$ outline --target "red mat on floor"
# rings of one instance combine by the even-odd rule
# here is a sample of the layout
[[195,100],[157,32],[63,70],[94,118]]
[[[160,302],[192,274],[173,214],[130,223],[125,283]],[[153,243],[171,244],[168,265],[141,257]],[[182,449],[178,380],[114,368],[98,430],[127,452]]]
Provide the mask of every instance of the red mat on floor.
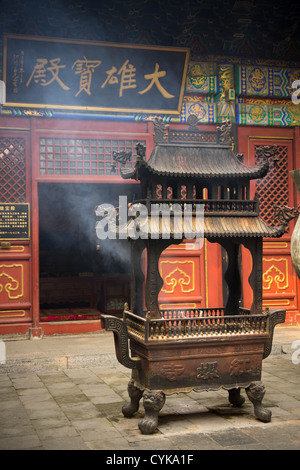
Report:
[[100,311],[96,309],[86,308],[61,308],[57,309],[40,309],[40,322],[59,321],[66,321],[87,320],[95,320],[100,319]]

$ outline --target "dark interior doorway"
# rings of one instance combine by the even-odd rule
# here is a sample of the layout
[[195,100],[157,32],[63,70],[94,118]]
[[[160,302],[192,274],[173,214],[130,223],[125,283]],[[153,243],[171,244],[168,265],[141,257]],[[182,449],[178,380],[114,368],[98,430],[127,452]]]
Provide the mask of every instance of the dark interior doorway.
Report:
[[89,320],[99,318],[100,312],[111,313],[122,313],[124,302],[129,300],[129,280],[130,258],[129,245],[126,240],[98,240],[95,231],[95,207],[100,204],[108,203],[118,207],[119,195],[126,196],[131,200],[136,186],[128,184],[60,183],[40,183],[39,188],[39,236],[40,282],[40,321],[76,320]]

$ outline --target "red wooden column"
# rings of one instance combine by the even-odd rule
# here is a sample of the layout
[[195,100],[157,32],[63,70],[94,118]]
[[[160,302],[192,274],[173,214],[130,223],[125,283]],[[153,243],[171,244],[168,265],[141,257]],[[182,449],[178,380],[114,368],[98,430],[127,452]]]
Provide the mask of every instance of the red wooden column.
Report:
[[39,209],[38,186],[37,180],[39,165],[39,157],[38,146],[35,139],[37,123],[36,118],[31,118],[31,147],[32,151],[31,156],[31,163],[32,201],[32,272],[31,276],[32,280],[32,308],[33,312],[32,323],[32,327],[29,334],[33,337],[40,337],[43,335],[43,331],[39,323],[40,308],[39,307],[39,236]]

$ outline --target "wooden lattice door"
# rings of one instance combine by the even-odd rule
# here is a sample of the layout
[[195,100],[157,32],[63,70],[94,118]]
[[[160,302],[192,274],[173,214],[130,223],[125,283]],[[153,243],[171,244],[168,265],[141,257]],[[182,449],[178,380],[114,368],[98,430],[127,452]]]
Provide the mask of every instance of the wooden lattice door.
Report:
[[12,136],[8,137],[0,137],[0,203],[22,203],[26,201],[26,141],[25,137],[17,137]]
[[[11,323],[22,323],[30,321],[32,316],[31,309],[30,270],[31,259],[30,246],[30,216],[28,220],[30,194],[28,162],[29,158],[29,140],[27,134],[21,132],[15,133],[8,131],[1,131],[0,136],[0,255],[0,323],[4,324]],[[28,236],[24,236],[25,223],[28,230]],[[18,216],[15,214],[18,208]]]
[[[289,187],[289,155],[291,160],[291,150],[290,145],[286,142],[282,142],[275,144],[276,153],[275,157],[270,159],[269,164],[269,171],[266,177],[256,181],[255,192],[259,199],[260,203],[260,215],[267,224],[272,226],[280,224],[274,221],[274,203],[281,206],[290,204]],[[265,144],[257,143],[253,143],[255,159],[255,163],[258,164],[260,160],[259,149]]]
[[[276,156],[269,159],[270,167],[268,174],[262,179],[254,181],[251,190],[253,198],[256,195],[259,199],[260,215],[264,221],[270,225],[275,226],[280,223],[274,219],[274,204],[281,206],[294,206],[294,192],[290,172],[293,168],[293,148],[292,141],[288,139],[264,139],[261,138],[249,140],[249,151],[248,160],[251,165],[258,164],[260,159],[259,150],[263,145],[275,145],[276,151]],[[293,313],[297,312],[297,280],[292,265],[290,247],[291,235],[293,228],[293,222],[291,222],[285,234],[279,239],[265,239],[263,245],[263,271],[262,275],[263,285],[263,306],[271,308],[283,307],[287,309],[287,322],[293,322]],[[244,303],[247,307],[251,299],[251,294],[247,287],[247,277],[249,276],[251,260],[247,263],[243,263],[244,290]]]

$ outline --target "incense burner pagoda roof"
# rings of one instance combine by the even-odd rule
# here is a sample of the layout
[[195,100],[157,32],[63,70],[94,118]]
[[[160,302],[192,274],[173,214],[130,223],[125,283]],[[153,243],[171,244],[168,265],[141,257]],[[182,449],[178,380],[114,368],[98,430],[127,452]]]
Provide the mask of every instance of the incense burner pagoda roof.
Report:
[[269,168],[269,163],[267,158],[263,158],[262,162],[254,167],[250,167],[242,163],[238,157],[232,152],[231,148],[218,146],[205,146],[166,144],[158,144],[154,148],[148,161],[142,161],[139,170],[140,175],[147,173],[155,175],[170,177],[205,178],[243,178],[252,179],[261,178],[266,175]]
[[[170,222],[162,217],[158,218],[144,217],[139,216],[139,233],[142,238],[181,238],[177,235],[183,233],[188,239],[187,233],[194,234],[189,238],[194,238],[197,232],[197,237],[201,237],[210,239],[214,238],[233,237],[237,238],[246,237],[253,237],[274,238],[282,236],[285,231],[284,225],[274,226],[270,226],[263,221],[259,216],[243,216],[239,217],[229,216],[204,216],[204,221],[199,232],[199,222],[197,222],[195,217],[191,217],[190,221],[184,220],[180,218],[170,218]],[[127,231],[129,237],[135,229],[136,221],[133,219],[128,221]],[[196,233],[196,226],[198,230]]]
[[256,150],[256,154],[259,158],[257,165],[253,167],[243,164],[243,155],[233,153],[233,138],[232,123],[228,121],[223,123],[214,131],[201,131],[197,126],[197,116],[190,115],[187,121],[190,125],[188,129],[171,129],[158,119],[154,124],[155,132],[154,137],[155,145],[148,160],[145,160],[145,152],[140,144],[137,145],[137,153],[138,157],[134,169],[126,169],[126,162],[130,156],[122,155],[115,157],[121,164],[120,172],[123,178],[140,180],[148,176],[157,176],[169,178],[211,179],[242,179],[246,180],[262,178],[266,175],[269,169],[269,158],[274,157],[276,153],[276,146],[263,146]]

